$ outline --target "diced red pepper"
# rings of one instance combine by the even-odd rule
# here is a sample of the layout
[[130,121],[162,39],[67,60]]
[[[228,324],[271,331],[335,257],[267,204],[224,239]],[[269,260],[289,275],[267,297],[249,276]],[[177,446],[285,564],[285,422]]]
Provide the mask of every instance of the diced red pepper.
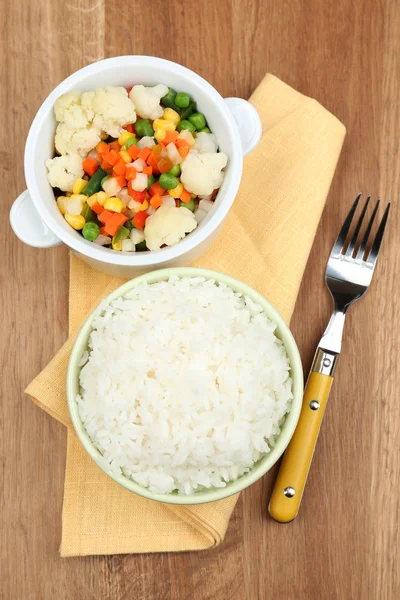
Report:
[[140,211],[142,212],[138,212],[132,220],[132,224],[138,229],[143,230],[145,225],[146,219],[151,215],[149,215],[144,211]]
[[127,93],[129,96],[131,89],[132,91],[132,88],[133,86],[126,88]]
[[132,189],[132,184],[130,180],[128,183],[128,193],[134,200],[138,202],[143,203],[146,197],[146,190],[144,190],[140,192],[137,191]]
[[112,217],[113,213],[107,210],[103,210],[101,214],[98,217],[101,222],[105,224],[105,222],[106,224],[111,217]]

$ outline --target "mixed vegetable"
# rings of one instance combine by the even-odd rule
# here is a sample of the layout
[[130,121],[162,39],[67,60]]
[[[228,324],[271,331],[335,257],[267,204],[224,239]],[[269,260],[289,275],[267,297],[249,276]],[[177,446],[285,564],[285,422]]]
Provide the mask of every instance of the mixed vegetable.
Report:
[[58,155],[46,162],[48,180],[54,189],[58,206],[66,221],[87,240],[117,251],[129,252],[145,250],[158,250],[166,245],[173,246],[197,227],[211,209],[217,191],[223,181],[223,170],[227,163],[227,156],[218,150],[216,139],[208,127],[205,116],[196,110],[196,102],[185,92],[178,92],[160,84],[152,87],[136,85],[131,88],[109,87],[83,93],[71,92],[63,95],[56,101],[54,109],[58,124],[55,136],[55,145]]

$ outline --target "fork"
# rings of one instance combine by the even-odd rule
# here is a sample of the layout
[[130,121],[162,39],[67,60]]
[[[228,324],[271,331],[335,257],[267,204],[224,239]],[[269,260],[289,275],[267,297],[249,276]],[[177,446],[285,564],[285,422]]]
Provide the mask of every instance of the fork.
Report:
[[346,313],[349,306],[363,296],[369,288],[375,268],[390,208],[388,203],[369,251],[367,250],[372,228],[380,203],[378,199],[360,242],[358,241],[371,196],[368,196],[355,226],[353,234],[348,236],[361,195],[359,194],[353,204],[344,222],[331,252],[326,269],[325,280],[334,302],[334,310],[324,334],[318,346],[306,386],[304,394],[301,412],[296,430],[285,453],[269,504],[269,512],[272,518],[281,523],[288,523],[296,517],[299,509],[332,382],[341,346]]

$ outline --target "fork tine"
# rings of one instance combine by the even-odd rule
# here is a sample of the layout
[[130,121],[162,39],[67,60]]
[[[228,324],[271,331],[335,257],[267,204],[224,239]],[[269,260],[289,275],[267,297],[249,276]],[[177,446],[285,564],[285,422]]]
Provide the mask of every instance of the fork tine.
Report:
[[352,237],[348,247],[345,254],[346,257],[351,257],[354,251],[357,242],[357,238],[359,234],[361,226],[367,210],[371,195],[368,195],[363,209],[357,223]]
[[380,201],[379,196],[378,199],[365,232],[356,256],[356,260],[362,260],[364,255],[370,233],[379,207]]
[[359,193],[354,202],[345,220],[337,238],[333,247],[331,254],[339,254],[342,252],[345,241],[355,212],[361,196],[361,193]]
[[390,208],[390,203],[388,203],[377,232],[373,242],[372,247],[369,253],[368,257],[367,262],[371,262],[374,267],[375,265],[379,251],[382,241],[385,229],[389,214]]

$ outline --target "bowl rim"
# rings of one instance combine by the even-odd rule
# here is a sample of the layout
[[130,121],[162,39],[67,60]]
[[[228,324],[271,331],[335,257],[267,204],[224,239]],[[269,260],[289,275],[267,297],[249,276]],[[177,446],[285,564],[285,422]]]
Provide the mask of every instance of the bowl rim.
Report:
[[301,410],[304,386],[302,365],[299,351],[292,333],[281,315],[264,296],[248,285],[233,277],[213,270],[194,267],[176,267],[153,271],[127,281],[105,297],[103,301],[109,302],[121,296],[142,283],[152,283],[167,279],[174,275],[180,277],[203,277],[216,280],[248,296],[255,302],[260,304],[269,318],[277,325],[278,336],[283,342],[290,361],[293,384],[293,397],[291,409],[287,415],[280,434],[270,452],[260,459],[250,471],[222,488],[209,488],[187,496],[175,494],[155,494],[123,475],[115,475],[106,466],[101,454],[94,446],[80,419],[75,398],[79,388],[78,378],[80,370],[79,363],[91,331],[91,323],[100,305],[96,306],[86,319],[77,337],[71,352],[68,366],[66,387],[68,408],[74,429],[84,449],[100,469],[114,481],[130,491],[151,500],[169,504],[184,505],[194,505],[222,500],[243,490],[262,477],[277,461],[286,449],[297,425]]
[[[233,118],[229,118],[226,105],[222,97],[214,87],[198,74],[178,63],[157,57],[140,55],[125,55],[104,59],[90,64],[73,73],[57,85],[42,103],[33,120],[26,140],[24,158],[24,167],[26,184],[33,202],[41,217],[49,228],[60,240],[79,253],[106,264],[143,267],[163,264],[181,257],[200,245],[216,231],[230,210],[239,188],[243,167],[243,159],[239,132]],[[195,230],[174,246],[155,251],[139,253],[112,253],[64,229],[51,214],[42,200],[40,187],[37,182],[32,149],[40,136],[43,125],[54,105],[55,100],[61,95],[75,88],[88,77],[116,66],[134,67],[138,63],[150,67],[159,67],[189,79],[206,93],[218,111],[218,117],[223,122],[230,139],[231,149],[229,177],[221,202],[208,222]]]

